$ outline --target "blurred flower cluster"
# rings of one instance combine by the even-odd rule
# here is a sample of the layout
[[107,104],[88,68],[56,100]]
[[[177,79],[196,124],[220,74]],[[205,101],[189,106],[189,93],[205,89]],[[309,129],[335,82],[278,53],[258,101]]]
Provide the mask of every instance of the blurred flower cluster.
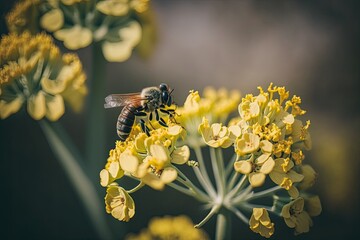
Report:
[[89,46],[92,42],[101,44],[102,51],[106,60],[112,62],[123,62],[131,56],[133,48],[137,47],[143,55],[148,55],[151,50],[155,37],[155,32],[153,15],[149,8],[149,0],[23,0],[18,2],[13,9],[7,16],[7,23],[10,31],[20,33],[26,30],[36,33],[44,30],[51,34],[57,39],[63,42],[65,47],[71,50],[75,50]]
[[186,216],[182,215],[180,216],[172,217],[168,216],[162,217],[158,217],[154,218],[150,221],[147,229],[143,229],[138,235],[131,234],[125,238],[128,240],[150,240],[154,239],[165,240],[171,239],[186,240],[205,240],[209,239],[206,233],[200,229],[194,228],[191,220]]
[[44,117],[52,121],[57,121],[65,112],[64,99],[74,110],[79,111],[83,104],[83,98],[87,91],[85,83],[86,77],[79,59],[75,54],[68,53],[62,54],[53,42],[51,37],[45,34],[38,34],[33,36],[26,32],[19,35],[15,33],[10,34],[2,37],[0,44],[0,117],[3,119],[14,113],[18,112],[21,107],[26,104],[28,113],[36,120],[42,119]]
[[[176,121],[169,119],[167,127],[159,126],[151,130],[149,136],[142,132],[139,125],[134,126],[129,138],[125,142],[117,141],[115,148],[111,150],[105,167],[100,173],[101,185],[107,187],[106,204],[106,211],[121,221],[128,221],[134,214],[135,206],[130,194],[147,185],[157,190],[162,190],[166,185],[195,198],[210,210],[204,219],[194,227],[201,227],[214,216],[218,216],[217,230],[226,234],[227,223],[218,220],[225,213],[230,213],[249,225],[250,229],[264,237],[268,238],[274,234],[275,226],[271,219],[271,215],[282,217],[288,227],[294,228],[296,234],[307,232],[313,224],[312,217],[321,214],[321,204],[318,196],[312,195],[306,191],[314,184],[317,174],[309,164],[304,164],[305,151],[311,149],[311,138],[309,132],[310,121],[304,122],[298,118],[307,112],[300,107],[301,98],[295,95],[291,97],[284,87],[270,85],[265,92],[260,86],[258,95],[248,94],[240,100],[240,93],[236,91],[230,92],[224,89],[217,90],[207,87],[202,98],[197,91],[191,91],[184,104],[176,109]],[[126,191],[115,181],[125,176],[135,179],[140,183],[134,188]],[[184,167],[191,167],[197,180],[196,183],[180,169]],[[196,160],[190,160],[190,149],[194,150]],[[116,189],[116,193],[111,195],[109,189]],[[238,115],[230,116],[238,108]],[[250,218],[245,214],[252,211]],[[218,234],[219,239],[225,235]],[[210,154],[204,154],[206,149]]]

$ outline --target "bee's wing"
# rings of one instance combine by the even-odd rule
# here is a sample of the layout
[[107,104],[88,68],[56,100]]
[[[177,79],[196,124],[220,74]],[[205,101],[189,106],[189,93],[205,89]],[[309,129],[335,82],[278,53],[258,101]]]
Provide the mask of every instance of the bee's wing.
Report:
[[135,105],[140,105],[141,100],[143,100],[141,97],[140,93],[131,93],[129,94],[113,94],[109,95],[105,98],[105,102],[104,107],[107,108],[121,107],[131,103]]

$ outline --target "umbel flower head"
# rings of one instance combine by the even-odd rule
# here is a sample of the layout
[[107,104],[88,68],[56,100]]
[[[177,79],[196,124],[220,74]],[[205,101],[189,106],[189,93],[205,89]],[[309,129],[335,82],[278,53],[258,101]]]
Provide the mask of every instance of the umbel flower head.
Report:
[[106,59],[111,62],[121,62],[126,60],[131,56],[132,50],[139,45],[143,55],[147,55],[154,39],[153,17],[150,12],[149,7],[149,0],[24,0],[18,2],[13,9],[6,17],[9,31],[20,32],[27,30],[35,33],[44,30],[52,34],[57,39],[63,42],[65,47],[71,50],[75,50],[89,46],[92,42],[97,42],[101,43],[103,54]]
[[19,35],[15,33],[3,36],[0,43],[0,118],[4,119],[17,112],[25,103],[29,115],[36,120],[42,119],[44,117],[52,121],[58,120],[64,113],[65,110],[64,99],[74,110],[79,111],[82,107],[83,103],[83,99],[87,91],[85,84],[86,77],[83,71],[81,63],[76,55],[68,53],[62,55],[59,50],[54,44],[51,37],[43,33],[32,36],[27,32]]
[[259,87],[260,93],[256,96],[249,94],[244,97],[238,108],[240,117],[236,124],[242,128],[242,135],[237,139],[234,145],[238,160],[234,163],[234,167],[237,172],[248,175],[250,183],[254,187],[262,186],[265,181],[266,175],[269,175],[272,181],[283,188],[287,190],[291,197],[296,198],[300,195],[295,183],[302,182],[304,176],[295,169],[295,164],[300,166],[304,157],[303,150],[309,150],[311,147],[311,139],[308,130],[310,123],[308,120],[305,125],[297,117],[306,113],[301,109],[299,105],[301,101],[300,97],[294,96],[289,100],[289,92],[283,87],[273,87],[272,84],[268,87],[268,93]]
[[[321,214],[321,204],[319,198],[306,192],[315,182],[317,174],[309,164],[304,164],[305,152],[311,148],[311,140],[309,132],[310,121],[303,122],[299,118],[306,113],[300,106],[301,100],[298,96],[290,96],[284,87],[277,87],[270,84],[266,92],[259,86],[260,93],[256,95],[249,94],[240,100],[239,93],[208,88],[202,97],[195,91],[191,91],[184,104],[176,109],[175,118],[168,122],[169,127],[159,126],[151,131],[149,136],[141,131],[138,125],[134,127],[128,139],[124,142],[117,142],[115,149],[111,150],[105,168],[100,173],[101,185],[108,188],[117,180],[125,176],[129,176],[140,181],[138,186],[126,192],[131,193],[146,185],[161,191],[166,185],[173,188],[200,201],[209,212],[195,227],[200,228],[214,216],[218,217],[217,239],[227,239],[224,233],[229,232],[221,218],[226,214],[232,214],[247,224],[252,231],[266,238],[270,238],[275,233],[275,225],[271,220],[274,215],[283,218],[287,226],[295,229],[295,234],[306,233],[313,224],[312,217]],[[184,167],[191,167],[197,180],[196,184],[180,169]],[[237,108],[239,115],[227,121],[228,116]],[[196,160],[190,160],[190,147],[194,150]],[[223,154],[224,150],[234,156],[230,157]],[[205,155],[203,150],[209,150],[209,154]],[[245,214],[252,211],[250,217]]]

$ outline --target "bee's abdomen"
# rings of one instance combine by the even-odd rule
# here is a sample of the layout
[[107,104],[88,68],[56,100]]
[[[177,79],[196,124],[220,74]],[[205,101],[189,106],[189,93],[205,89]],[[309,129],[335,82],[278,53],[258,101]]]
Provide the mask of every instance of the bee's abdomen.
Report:
[[136,111],[136,107],[132,105],[126,105],[122,110],[118,118],[117,125],[117,133],[121,141],[125,141],[128,137],[130,133],[133,126],[135,120],[135,116],[134,112]]

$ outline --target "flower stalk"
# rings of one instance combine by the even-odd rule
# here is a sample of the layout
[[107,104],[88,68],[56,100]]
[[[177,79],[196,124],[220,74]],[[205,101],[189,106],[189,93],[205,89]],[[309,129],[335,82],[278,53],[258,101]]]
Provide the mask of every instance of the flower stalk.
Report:
[[102,239],[112,239],[112,235],[106,221],[102,206],[102,202],[99,197],[93,184],[86,171],[86,166],[80,160],[80,154],[76,152],[74,146],[61,127],[55,123],[51,123],[46,120],[41,120],[39,123],[50,146],[68,176],[80,198],[84,204],[90,219],[98,235]]

